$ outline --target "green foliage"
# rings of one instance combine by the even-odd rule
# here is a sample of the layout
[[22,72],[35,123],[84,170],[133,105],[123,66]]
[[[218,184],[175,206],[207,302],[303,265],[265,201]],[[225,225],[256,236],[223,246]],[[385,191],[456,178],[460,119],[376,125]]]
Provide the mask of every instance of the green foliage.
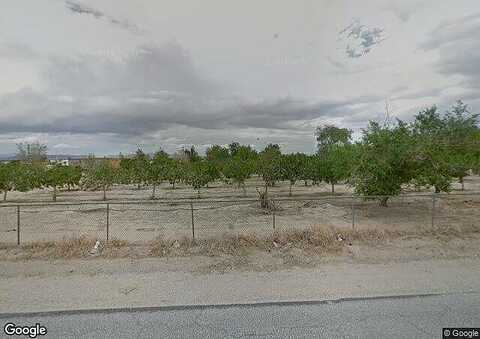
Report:
[[135,166],[134,165],[134,159],[130,158],[121,158],[120,163],[120,165],[118,173],[118,183],[125,184],[132,184],[134,181]]
[[175,159],[170,159],[167,164],[166,178],[172,186],[173,189],[175,189],[175,185],[185,179],[186,170],[185,167],[186,167],[182,161]]
[[[402,185],[409,182],[413,177],[412,141],[411,134],[407,126],[399,120],[397,125],[393,127],[381,126],[377,123],[371,121],[368,127],[364,132],[358,162],[355,168],[352,180],[355,186],[356,193],[367,196],[385,196],[398,195],[401,191]],[[388,198],[386,197],[379,198],[381,206],[386,206]]]
[[292,187],[296,181],[302,178],[303,170],[306,166],[306,158],[303,154],[298,153],[292,154],[282,155],[280,164],[281,170],[281,176],[283,180],[288,180],[290,184],[289,187],[289,196],[293,195],[292,194]]
[[192,145],[190,149],[184,148],[182,151],[186,157],[189,162],[201,161],[201,158],[193,145]]
[[241,146],[240,143],[236,142],[231,142],[233,143],[229,144],[228,149],[231,156],[235,156],[237,152]]
[[208,184],[212,179],[210,172],[211,168],[210,164],[204,160],[200,160],[193,162],[189,163],[186,171],[186,175],[185,179],[186,183],[192,186],[198,193],[198,197],[200,197],[200,189]]
[[237,147],[235,152],[230,154],[233,157],[237,157],[244,160],[249,160],[253,162],[257,161],[258,157],[258,152],[249,145],[241,145]]
[[480,152],[480,144],[478,137],[480,134],[480,129],[478,125],[478,114],[473,114],[468,110],[468,106],[459,100],[452,108],[452,110],[447,112],[444,118],[445,130],[444,140],[449,146],[449,157],[452,176],[458,178],[463,187],[464,178],[468,175],[468,171],[476,167],[478,163],[478,156]]
[[265,183],[266,187],[270,186],[274,186],[275,182],[282,178],[281,159],[282,155],[280,150],[279,145],[273,144],[269,144],[259,155],[257,166],[257,171],[262,177]]
[[48,167],[42,170],[41,176],[42,180],[42,186],[49,187],[53,188],[53,201],[56,201],[57,197],[57,189],[66,185],[71,180],[72,180],[71,176],[72,172],[71,168],[67,166],[56,165],[54,166]]
[[7,199],[7,193],[14,190],[22,192],[25,192],[31,189],[39,186],[37,183],[37,176],[32,172],[32,167],[17,161],[16,161],[5,164],[0,164],[0,191],[3,192],[3,200],[6,201]]
[[313,155],[307,157],[305,165],[302,171],[302,180],[306,181],[307,180],[312,180],[312,185],[318,184],[323,180],[324,172],[324,167],[325,165],[319,155]]
[[322,172],[322,179],[331,185],[331,190],[333,194],[335,190],[334,188],[337,183],[348,180],[351,176],[354,167],[355,151],[356,147],[353,145],[347,144],[345,145],[332,145],[323,153],[319,157],[323,169]]
[[135,184],[139,187],[144,184],[148,182],[149,169],[149,165],[150,161],[149,156],[147,155],[139,148],[136,152],[135,156],[133,159],[133,170],[131,173],[131,182]]
[[66,169],[66,174],[65,183],[70,191],[71,186],[72,187],[78,186],[82,177],[82,169],[78,166],[67,166]]
[[436,192],[445,191],[449,191],[452,178],[450,164],[450,150],[444,138],[446,129],[445,123],[442,119],[435,105],[420,112],[415,116],[415,120],[411,126],[413,135],[415,142],[414,150],[415,156],[415,172],[413,181],[417,187],[434,187]]
[[325,125],[317,127],[315,134],[317,142],[318,153],[320,154],[330,147],[335,145],[338,146],[349,144],[351,140],[352,131],[348,129],[344,128],[339,128],[333,125]]
[[238,185],[236,187],[242,187],[244,195],[246,195],[246,191],[245,182],[254,173],[255,169],[255,160],[251,158],[244,158],[238,154],[233,157],[225,164],[224,168],[224,172],[225,177],[231,180]]
[[435,187],[435,192],[450,191],[453,177],[458,178],[463,187],[463,181],[469,170],[475,167],[477,160],[476,154],[479,146],[475,142],[478,131],[477,120],[478,116],[469,112],[467,106],[459,101],[442,117],[434,106],[423,111],[416,115],[412,128],[416,144],[415,148],[416,158],[416,172],[414,181],[417,186],[424,187]]
[[226,163],[230,158],[229,149],[218,145],[213,145],[206,150],[206,158],[208,162],[214,165],[216,169],[220,172],[223,172],[223,169]]
[[93,183],[96,187],[100,187],[103,191],[103,200],[106,200],[106,190],[110,187],[116,182],[118,177],[117,172],[112,166],[111,162],[108,160],[99,160],[101,161],[96,161],[94,165],[87,169],[85,175],[89,183]]
[[162,181],[167,179],[168,170],[171,159],[169,158],[168,154],[161,150],[156,152],[153,158],[150,162],[145,164],[147,168],[146,169],[146,178],[145,178],[148,183],[152,185],[152,199],[155,199],[156,187],[162,183]]

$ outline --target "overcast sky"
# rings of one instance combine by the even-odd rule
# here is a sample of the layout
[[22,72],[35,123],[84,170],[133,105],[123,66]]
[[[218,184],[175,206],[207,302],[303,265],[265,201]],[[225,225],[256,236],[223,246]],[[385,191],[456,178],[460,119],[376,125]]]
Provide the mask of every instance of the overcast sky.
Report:
[[386,100],[391,116],[409,120],[420,109],[435,103],[443,110],[461,98],[477,113],[480,109],[480,1],[396,0],[250,0],[236,1],[214,0],[135,0],[2,0],[0,11],[0,154],[15,153],[17,143],[37,141],[46,143],[51,154],[114,154],[130,152],[140,147],[150,152],[161,147],[171,153],[183,145],[195,145],[202,150],[210,144],[227,144],[234,141],[253,145],[259,149],[271,142],[280,144],[285,152],[313,152],[315,147],[313,133],[316,125],[331,123],[350,128],[358,135],[370,120],[384,121]]

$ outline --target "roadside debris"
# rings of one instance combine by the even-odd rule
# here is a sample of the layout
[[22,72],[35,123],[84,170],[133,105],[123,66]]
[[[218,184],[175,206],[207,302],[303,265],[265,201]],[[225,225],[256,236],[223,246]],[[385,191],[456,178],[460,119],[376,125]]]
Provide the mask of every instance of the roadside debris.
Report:
[[102,246],[100,241],[97,240],[94,246],[90,251],[90,255],[95,256],[100,254],[103,249],[103,246]]

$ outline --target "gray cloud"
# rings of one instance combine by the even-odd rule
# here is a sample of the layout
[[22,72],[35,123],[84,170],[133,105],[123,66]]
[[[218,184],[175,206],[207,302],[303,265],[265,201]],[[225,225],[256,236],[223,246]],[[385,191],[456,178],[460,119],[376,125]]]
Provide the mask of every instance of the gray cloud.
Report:
[[370,28],[365,25],[361,24],[358,19],[354,19],[349,25],[339,32],[340,39],[345,39],[350,42],[347,45],[345,50],[348,57],[351,58],[358,58],[365,55],[369,53],[373,47],[381,43],[385,39],[383,34],[384,30],[376,27]]
[[70,0],[66,0],[65,4],[68,10],[69,10],[73,13],[78,14],[89,15],[99,20],[103,19],[112,24],[124,29],[128,30],[133,33],[138,34],[142,32],[136,25],[125,19],[121,20],[105,13],[101,11],[84,5],[78,2]]
[[425,50],[432,50],[452,44],[456,44],[460,41],[478,40],[478,29],[480,25],[480,13],[475,13],[455,20],[441,23],[428,35],[426,41],[423,42],[420,47]]
[[[448,76],[461,76],[462,80],[456,84],[470,90],[480,88],[480,34],[480,13],[476,13],[456,20],[440,24],[435,30],[431,32],[427,40],[422,44],[422,48],[428,50],[435,50],[439,56],[435,66],[437,71]],[[470,92],[469,97],[473,97]],[[478,93],[476,98],[480,97]]]
[[214,83],[198,72],[189,56],[178,43],[170,43],[159,47],[142,45],[136,52],[120,61],[89,56],[74,58],[52,58],[49,67],[42,73],[49,90],[42,92],[26,89],[0,97],[0,133],[20,132],[27,133],[82,133],[86,134],[107,133],[130,136],[139,136],[177,126],[215,130],[226,128],[261,128],[280,129],[293,128],[294,123],[325,117],[339,117],[355,112],[352,106],[379,101],[383,98],[364,96],[340,101],[299,99],[288,97],[277,99],[249,99],[233,96],[223,90],[221,84]]
[[40,56],[32,48],[27,45],[17,42],[8,42],[0,44],[0,58],[19,60],[31,60]]
[[421,11],[426,4],[426,1],[410,0],[401,0],[403,1],[396,2],[392,1],[388,1],[384,6],[385,9],[390,11],[394,13],[401,21],[406,22],[410,19],[415,12]]

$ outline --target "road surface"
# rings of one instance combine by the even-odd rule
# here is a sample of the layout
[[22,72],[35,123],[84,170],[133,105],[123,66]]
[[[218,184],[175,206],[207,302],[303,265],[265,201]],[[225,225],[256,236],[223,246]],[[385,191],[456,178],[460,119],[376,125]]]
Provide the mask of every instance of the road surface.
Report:
[[353,299],[313,302],[297,302],[219,306],[204,306],[88,311],[55,312],[40,314],[0,314],[3,335],[3,327],[8,321],[19,325],[32,325],[38,322],[47,328],[48,332],[46,338],[236,338],[243,337],[266,338],[354,338],[441,338],[442,327],[480,327],[480,292],[453,294]]

